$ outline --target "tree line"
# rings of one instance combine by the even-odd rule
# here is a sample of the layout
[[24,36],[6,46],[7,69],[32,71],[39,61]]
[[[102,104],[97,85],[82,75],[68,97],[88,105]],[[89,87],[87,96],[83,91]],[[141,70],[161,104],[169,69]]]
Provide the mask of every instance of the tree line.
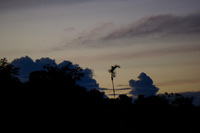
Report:
[[9,63],[6,58],[0,59],[0,107],[1,111],[0,116],[0,132],[5,133],[29,133],[48,132],[53,133],[76,132],[83,132],[100,133],[104,132],[113,133],[132,133],[161,132],[165,133],[174,132],[182,133],[189,132],[199,132],[200,130],[198,126],[200,107],[197,107],[192,104],[192,98],[183,97],[182,95],[173,93],[161,95],[145,97],[141,95],[132,103],[132,98],[125,95],[120,95],[115,99],[105,98],[103,93],[95,89],[88,91],[84,88],[76,84],[84,75],[81,67],[71,68],[69,64],[61,68],[59,68],[54,66],[46,65],[43,70],[31,72],[29,77],[29,81],[23,83],[16,77],[20,68],[16,68]]

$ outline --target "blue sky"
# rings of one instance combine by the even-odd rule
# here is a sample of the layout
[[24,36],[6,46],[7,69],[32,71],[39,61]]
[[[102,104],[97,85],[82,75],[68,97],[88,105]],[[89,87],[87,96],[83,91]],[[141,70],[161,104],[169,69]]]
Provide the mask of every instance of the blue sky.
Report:
[[[111,65],[118,64],[122,67],[117,71],[117,75],[115,82],[119,89],[123,86],[129,86],[129,79],[137,79],[141,72],[144,72],[151,77],[155,85],[160,88],[158,93],[169,92],[183,92],[200,91],[200,73],[199,69],[200,63],[199,59],[200,53],[200,16],[200,0],[194,0],[139,0],[75,0],[31,0],[27,1],[21,0],[0,0],[0,58],[7,57],[9,61],[27,55],[34,59],[45,57],[49,57],[56,60],[59,63],[65,60],[69,60],[85,68],[87,67],[94,70],[94,77],[102,88],[111,88],[110,76],[107,71]],[[127,93],[119,90],[118,93]]]

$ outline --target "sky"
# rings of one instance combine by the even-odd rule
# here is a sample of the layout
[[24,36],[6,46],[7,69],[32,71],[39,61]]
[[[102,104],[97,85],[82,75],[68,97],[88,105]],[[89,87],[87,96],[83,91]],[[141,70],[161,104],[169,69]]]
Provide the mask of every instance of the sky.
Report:
[[105,88],[106,94],[112,94],[110,76],[108,70],[111,66],[116,64],[122,67],[116,70],[117,74],[114,80],[117,94],[127,94],[134,85],[130,84],[130,81],[134,81],[141,80],[140,76],[143,75],[145,79],[153,80],[151,86],[159,89],[157,94],[168,92],[200,92],[200,59],[200,0],[120,0],[28,0],[0,0],[0,59],[5,57],[10,61],[21,57],[28,56],[35,60],[44,57],[55,59],[57,63],[67,60],[79,65],[84,68],[88,68],[94,71],[93,77],[98,83],[101,88]]

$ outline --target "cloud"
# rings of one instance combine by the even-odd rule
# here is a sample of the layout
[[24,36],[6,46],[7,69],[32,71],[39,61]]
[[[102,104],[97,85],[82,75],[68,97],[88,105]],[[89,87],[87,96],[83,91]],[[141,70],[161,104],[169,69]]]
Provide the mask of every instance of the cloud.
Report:
[[88,90],[95,89],[93,88],[98,89],[99,88],[99,84],[97,83],[95,79],[93,79],[93,71],[91,69],[87,68],[83,70],[84,76],[81,80],[77,82],[77,84],[88,89]]
[[126,60],[138,58],[144,58],[155,57],[169,55],[185,54],[190,53],[196,53],[200,52],[200,45],[190,45],[188,46],[177,46],[165,48],[159,48],[155,49],[147,50],[133,52],[125,51],[127,52],[122,51],[114,53],[110,53],[102,55],[90,57],[90,60],[95,61],[99,61],[99,60],[103,61],[104,60],[108,61],[113,60],[119,61],[117,60]]
[[154,85],[153,84],[153,80],[148,76],[144,73],[141,73],[138,77],[139,80],[133,80],[133,79],[129,81],[129,85],[133,88],[132,89],[129,93],[135,96],[143,95],[146,96],[150,96],[154,95],[158,92],[159,88],[158,88]]
[[[184,97],[191,98],[192,96],[193,100],[193,104],[196,106],[200,106],[200,91],[194,91],[190,92],[181,92],[177,93]],[[161,95],[165,95],[163,94],[158,94],[158,96]],[[176,93],[175,92],[175,94],[176,94]]]
[[200,91],[196,91],[198,92],[186,92],[178,93],[184,96],[185,97],[193,97],[193,104],[197,106],[200,106]]
[[104,88],[99,88],[99,90],[105,91],[106,90],[110,90],[112,89]]
[[[99,89],[99,85],[95,79],[93,79],[93,71],[91,69],[87,68],[85,69],[83,69],[84,77],[79,81],[77,81],[77,85],[79,85],[86,88],[87,90],[98,89]],[[70,64],[71,69],[72,68],[76,68],[80,66],[76,64],[72,64],[72,62],[68,61],[64,61],[62,62],[59,64],[58,63],[58,67],[64,67],[66,65]]]
[[193,34],[200,34],[200,15],[198,14],[194,14],[186,16],[177,16],[169,14],[161,14],[161,15],[146,17],[139,20],[130,25],[125,26],[122,28],[117,29],[113,31],[104,38],[103,39],[107,40],[124,38],[137,37],[142,37],[159,34],[162,35],[171,35],[188,34],[186,35]]
[[112,22],[105,22],[101,23],[96,26],[90,30],[88,31],[84,31],[78,34],[76,38],[69,42],[65,42],[67,43],[62,47],[70,47],[68,46],[72,47],[76,46],[81,47],[89,47],[87,46],[94,47],[98,47],[101,45],[95,45],[96,42],[101,42],[102,40],[100,39],[106,36],[109,31],[115,27],[115,24]]
[[[53,0],[1,0],[0,5],[0,7],[4,8],[17,6],[24,5],[22,6],[33,5],[31,6],[35,5],[40,6],[41,5],[54,4],[75,4],[87,2],[92,1],[94,0],[63,0],[65,1],[61,0],[55,0],[57,1]],[[38,4],[39,2],[41,4],[39,5]]]
[[[64,61],[59,64],[56,64],[55,60],[53,60],[47,57],[46,58],[36,59],[35,62],[29,57],[27,56],[16,59],[14,60],[10,63],[16,67],[20,68],[19,73],[19,77],[22,82],[24,82],[28,81],[29,77],[29,74],[34,71],[42,70],[44,65],[50,64],[48,65],[53,66],[62,67],[69,64],[71,68],[76,68],[80,66],[69,61]],[[89,90],[96,88],[94,89],[99,89],[99,85],[93,77],[93,73],[91,69],[87,68],[85,69],[83,69],[84,76],[81,81],[78,81],[77,84],[81,86],[87,88],[85,89]]]
[[[44,66],[45,65],[49,64],[51,66],[55,66],[62,67],[70,63],[71,64],[73,64],[69,61],[64,61],[61,63],[57,65],[55,61],[56,60],[53,60],[47,57],[46,58],[36,59],[34,62],[30,57],[26,56],[24,57],[18,58],[13,60],[13,61],[10,63],[16,67],[20,68],[19,73],[19,77],[22,82],[24,82],[28,81],[29,77],[29,74],[34,71],[42,70]],[[72,66],[75,67],[75,65]]]
[[106,31],[110,28],[114,26],[114,23],[112,22],[106,22],[102,23],[95,27],[87,33],[86,32],[85,38],[89,38],[99,36],[103,36]]
[[10,63],[16,67],[20,68],[19,73],[19,77],[22,82],[28,81],[29,77],[29,75],[32,71],[41,70],[42,70],[44,65],[51,64],[49,65],[54,65],[56,64],[55,60],[51,60],[50,58],[44,58],[38,59],[34,62],[30,57],[26,56],[24,57],[22,57],[18,59],[13,60],[13,61]]
[[72,32],[76,29],[73,27],[67,27],[69,28],[65,28],[64,31],[67,32]]
[[200,83],[200,78],[195,78],[191,79],[187,79],[177,80],[168,81],[156,84],[158,85],[156,86],[169,86],[183,84],[181,85],[186,84],[191,84]]
[[[72,35],[75,37],[70,40],[65,41],[63,45],[57,46],[52,47],[51,50],[55,50],[57,51],[62,50],[67,48],[68,49],[74,49],[86,48],[90,47],[91,48],[102,47],[105,45],[101,42],[104,40],[100,39],[106,36],[109,32],[110,31],[114,29],[115,25],[113,22],[103,22],[98,24],[94,27],[90,28],[90,30],[86,31],[82,31],[75,35]],[[75,30],[77,28],[73,27],[68,27],[70,28],[65,28],[64,31],[69,32],[69,31],[71,32]],[[101,45],[98,44],[101,43]]]
[[115,89],[116,91],[119,90],[129,90],[133,88],[128,87],[130,88],[123,88]]
[[157,56],[167,55],[176,54],[182,54],[187,53],[200,52],[200,46],[199,45],[195,46],[176,46],[167,48],[163,48],[150,50],[144,51],[133,53],[128,54],[128,53],[121,57],[126,59],[133,58],[149,57],[150,55],[150,57]]
[[[91,47],[97,48],[113,46],[128,46],[132,45],[136,42],[138,41],[142,42],[141,37],[145,42],[145,39],[149,40],[149,37],[153,37],[159,39],[165,39],[169,40],[173,38],[174,39],[179,39],[178,42],[179,41],[183,40],[184,40],[186,35],[188,40],[191,37],[200,36],[200,14],[196,13],[197,14],[193,14],[182,16],[178,16],[170,14],[163,14],[152,16],[144,17],[130,24],[117,26],[115,22],[105,22],[98,25],[92,28],[88,31],[84,31],[78,34],[73,40],[69,41],[68,41],[62,46],[57,46],[56,50],[61,50],[64,48],[89,48],[87,47],[93,48]],[[122,40],[121,43],[119,43],[119,39]],[[123,39],[129,39],[127,40],[122,41],[124,40]],[[181,37],[181,40],[180,39],[180,38],[177,37]],[[171,38],[168,37],[173,37]]]

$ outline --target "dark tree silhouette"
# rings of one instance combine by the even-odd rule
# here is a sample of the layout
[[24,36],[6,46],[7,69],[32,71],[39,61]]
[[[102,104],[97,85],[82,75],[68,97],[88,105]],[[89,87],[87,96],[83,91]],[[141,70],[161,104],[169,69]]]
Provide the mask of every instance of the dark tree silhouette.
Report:
[[192,105],[193,99],[193,97],[185,97],[177,93],[173,94],[175,93],[167,93],[166,91],[165,95],[161,95],[168,101],[169,104],[173,106],[183,107],[190,106],[194,106]]
[[6,58],[4,58],[0,60],[0,77],[1,91],[7,91],[8,93],[8,90],[16,88],[16,87],[19,83],[19,79],[17,77],[19,68],[14,67],[14,66],[9,63],[8,62]]
[[114,65],[116,66],[111,66],[111,69],[108,70],[109,73],[111,73],[111,78],[113,90],[114,99],[115,97],[115,92],[114,85],[114,81],[113,80],[115,76],[116,78],[116,74],[115,70],[116,68],[120,68],[120,66],[118,65]]
[[35,92],[39,91],[43,94],[49,93],[52,94],[56,94],[63,95],[63,97],[68,94],[65,93],[76,93],[77,88],[78,89],[82,89],[81,87],[77,87],[76,82],[81,79],[84,75],[82,72],[82,70],[80,67],[74,68],[72,68],[71,69],[70,64],[60,68],[56,66],[50,66],[48,65],[44,66],[44,70],[39,71],[35,71],[31,73],[30,72],[29,81],[30,87],[31,87],[33,92]]
[[[118,133],[143,133],[150,132],[159,133],[161,132],[166,133],[181,132],[179,133],[192,132],[199,133],[200,131],[198,120],[200,119],[200,107],[197,107],[192,104],[192,98],[186,98],[179,94],[175,93],[145,97],[141,95],[132,103],[132,98],[125,95],[119,95],[119,97],[110,99],[108,98],[104,98],[104,94],[95,89],[88,91],[84,88],[76,85],[76,81],[81,80],[82,75],[82,68],[75,68],[68,65],[61,68],[57,67],[53,67],[48,65],[44,67],[44,70],[32,72],[28,82],[17,84],[17,79],[16,75],[19,70],[9,64],[6,59],[0,59],[0,67],[1,89],[6,85],[5,89],[14,88],[8,93],[0,92],[0,107],[1,111],[0,116],[0,132],[7,133],[25,133],[30,132],[34,133],[43,132],[60,133],[72,131],[75,132],[101,133],[99,132],[109,133],[113,132]],[[114,71],[118,66],[113,66],[109,72],[111,72],[111,80],[116,76]]]
[[15,67],[9,63],[8,62],[6,58],[2,58],[4,59],[0,59],[0,71],[1,77],[4,77],[4,80],[12,79],[16,79],[16,75],[18,75],[18,70],[20,69]]

